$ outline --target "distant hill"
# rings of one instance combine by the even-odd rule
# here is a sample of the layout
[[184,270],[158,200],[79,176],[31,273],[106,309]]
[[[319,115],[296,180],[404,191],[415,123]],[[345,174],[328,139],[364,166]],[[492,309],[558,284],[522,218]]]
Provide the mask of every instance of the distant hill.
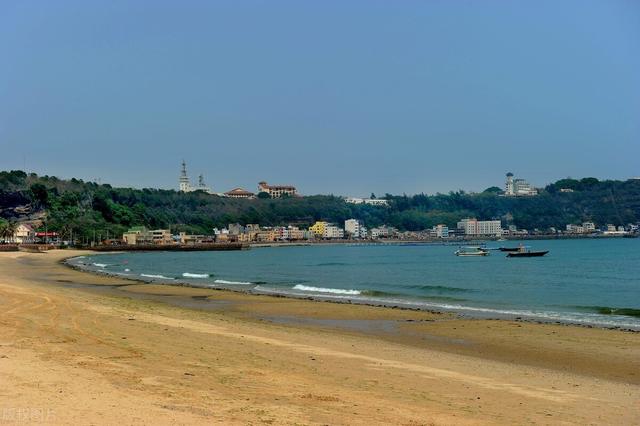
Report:
[[623,225],[640,222],[640,180],[617,181],[613,180],[600,181],[594,178],[564,179],[549,185],[536,197],[505,197],[500,195],[499,188],[493,187],[482,193],[471,194],[460,191],[447,194],[403,196],[387,194],[383,197],[389,200],[390,207],[348,204],[340,197],[325,195],[278,199],[230,199],[200,192],[182,193],[171,190],[119,188],[75,179],[67,180],[16,171],[0,172],[0,219],[35,222],[37,226],[46,223],[48,228],[67,236],[72,230],[75,235],[90,238],[95,230],[102,235],[119,235],[130,226],[143,225],[153,228],[170,228],[173,232],[182,231],[210,234],[213,227],[222,227],[232,223],[257,223],[264,226],[295,224],[306,226],[318,219],[341,223],[348,218],[360,218],[369,227],[385,224],[404,230],[421,230],[440,223],[454,227],[460,218],[475,217],[479,219],[502,219],[503,225],[514,224],[519,228],[544,230],[553,227],[564,229],[566,224],[593,221],[599,226],[606,224]]

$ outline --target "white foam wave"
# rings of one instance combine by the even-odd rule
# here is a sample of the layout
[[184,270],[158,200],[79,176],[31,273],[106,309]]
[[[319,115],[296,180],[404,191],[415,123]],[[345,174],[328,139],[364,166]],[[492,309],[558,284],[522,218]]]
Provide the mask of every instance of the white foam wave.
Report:
[[183,277],[188,278],[208,278],[211,276],[208,274],[202,274],[190,273],[186,272],[182,274]]
[[150,278],[165,279],[169,280],[173,280],[174,278],[167,277],[162,275],[146,274],[140,274],[140,276]]
[[130,269],[129,268],[125,268],[124,271],[126,272],[130,272]]
[[314,292],[338,294],[355,295],[359,295],[362,293],[358,290],[342,289],[327,288],[317,287],[302,285],[299,284],[293,287],[293,289],[297,290]]
[[248,282],[240,282],[224,280],[220,279],[217,279],[213,282],[220,284],[240,285],[250,285],[254,283]]
[[97,267],[104,268],[108,266],[108,264],[98,263],[93,263],[92,265]]

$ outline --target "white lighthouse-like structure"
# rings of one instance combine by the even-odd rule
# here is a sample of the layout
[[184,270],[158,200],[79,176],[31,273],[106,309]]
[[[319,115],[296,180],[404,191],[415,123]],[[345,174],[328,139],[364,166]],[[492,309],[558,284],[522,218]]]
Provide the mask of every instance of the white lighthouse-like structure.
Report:
[[513,178],[514,174],[510,172],[506,174],[506,176],[505,195],[510,196],[511,196],[515,195]]
[[533,187],[524,179],[518,178],[514,179],[514,174],[510,172],[506,174],[505,192],[504,193],[505,196],[533,196],[538,195],[538,191]]
[[186,165],[186,163],[183,159],[182,163],[182,167],[181,174],[179,180],[179,188],[180,192],[191,192],[195,189],[190,185],[190,180],[187,174]]
[[202,191],[209,194],[214,194],[214,192],[205,184],[204,180],[204,176],[201,174],[199,177],[197,186],[192,186],[189,178],[187,172],[186,163],[183,159],[182,164],[181,173],[179,179],[179,192],[187,192]]

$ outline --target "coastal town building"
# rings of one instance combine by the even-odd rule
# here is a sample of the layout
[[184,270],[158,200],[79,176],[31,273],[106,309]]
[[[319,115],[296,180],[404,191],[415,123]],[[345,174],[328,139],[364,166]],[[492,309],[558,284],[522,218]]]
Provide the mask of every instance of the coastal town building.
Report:
[[231,198],[237,198],[248,199],[255,198],[255,194],[242,188],[238,187],[224,193],[224,196]]
[[432,235],[436,237],[437,238],[448,238],[449,236],[449,229],[447,225],[442,224],[438,224],[432,228]]
[[201,235],[192,235],[185,232],[180,232],[178,239],[179,243],[183,245],[194,244],[212,243],[215,240],[211,236]]
[[581,225],[571,224],[567,224],[566,227],[566,231],[567,233],[576,234],[580,234],[584,233],[584,227]]
[[369,233],[372,239],[387,238],[393,237],[398,234],[398,230],[393,227],[383,226],[371,229]]
[[123,233],[122,238],[125,244],[130,245],[140,245],[153,244],[153,238],[152,234],[146,227],[142,226],[136,226],[130,228],[127,232]]
[[529,184],[526,180],[522,179],[514,179],[514,174],[510,172],[506,174],[505,192],[504,193],[505,196],[533,196],[538,195],[538,191]]
[[122,234],[122,241],[128,245],[140,245],[155,244],[162,245],[175,243],[169,229],[148,230],[145,226],[136,226],[131,228],[126,232]]
[[573,234],[585,234],[583,233],[589,234],[597,232],[596,225],[592,222],[584,222],[581,224],[566,224],[566,233]]
[[325,228],[329,225],[327,222],[321,221],[316,221],[315,224],[310,227],[309,226],[309,231],[313,233],[316,237],[318,237],[322,238],[325,232]]
[[174,242],[171,233],[169,229],[159,229],[150,231],[153,244],[171,244]]
[[12,241],[19,244],[24,244],[31,243],[35,242],[36,232],[30,224],[24,223],[20,223],[15,229],[13,236]]
[[263,181],[258,183],[258,193],[264,193],[268,194],[272,198],[281,198],[284,196],[297,196],[297,190],[294,186],[288,185],[269,185],[267,182]]
[[326,239],[340,239],[344,238],[344,229],[338,227],[338,226],[329,224],[331,225],[326,225],[323,233],[322,237]]
[[502,236],[501,220],[479,221],[474,218],[467,218],[457,222],[457,229],[464,231],[464,236]]
[[348,237],[356,239],[363,239],[367,237],[367,230],[365,226],[364,226],[362,222],[356,219],[349,219],[345,221],[345,225],[344,230]]

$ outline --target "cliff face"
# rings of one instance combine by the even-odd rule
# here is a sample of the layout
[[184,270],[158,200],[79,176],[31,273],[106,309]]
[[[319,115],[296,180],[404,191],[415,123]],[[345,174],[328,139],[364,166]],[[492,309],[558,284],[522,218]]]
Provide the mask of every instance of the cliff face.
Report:
[[42,219],[46,212],[42,207],[36,207],[31,201],[30,197],[22,191],[0,191],[0,218],[18,221],[33,221]]

